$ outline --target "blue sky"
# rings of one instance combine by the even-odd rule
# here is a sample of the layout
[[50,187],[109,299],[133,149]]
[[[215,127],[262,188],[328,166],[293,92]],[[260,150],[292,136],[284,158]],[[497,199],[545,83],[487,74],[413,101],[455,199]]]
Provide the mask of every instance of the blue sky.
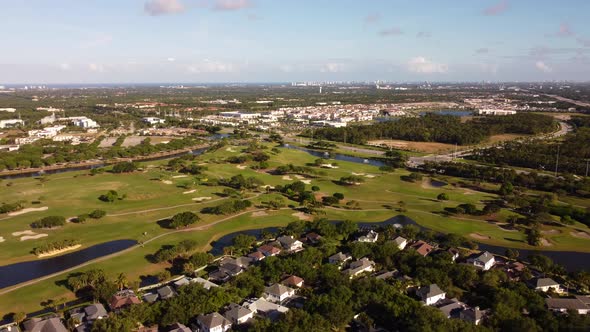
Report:
[[352,80],[424,81],[477,81],[590,80],[590,26],[587,22],[590,11],[590,1],[582,0],[256,0],[36,0],[13,1],[0,1],[0,27],[3,47],[0,52],[0,83],[104,83],[149,82],[260,82],[314,80],[329,81]]

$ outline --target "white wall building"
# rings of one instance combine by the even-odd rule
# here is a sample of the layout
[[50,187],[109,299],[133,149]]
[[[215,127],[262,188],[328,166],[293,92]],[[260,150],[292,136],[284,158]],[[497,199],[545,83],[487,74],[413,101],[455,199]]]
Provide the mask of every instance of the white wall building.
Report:
[[20,119],[9,119],[7,120],[0,120],[0,128],[10,128],[15,127],[20,125],[24,125],[24,121]]

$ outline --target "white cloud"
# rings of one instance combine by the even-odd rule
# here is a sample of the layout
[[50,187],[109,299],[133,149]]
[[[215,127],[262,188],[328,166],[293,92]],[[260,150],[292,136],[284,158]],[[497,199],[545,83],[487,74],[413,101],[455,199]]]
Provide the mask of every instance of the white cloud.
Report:
[[114,38],[110,35],[106,34],[99,34],[81,43],[80,46],[82,48],[94,48],[104,46],[110,44]]
[[444,73],[448,72],[448,65],[436,63],[429,60],[424,57],[420,56],[411,59],[407,64],[407,69],[412,72],[419,73]]
[[150,0],[145,3],[144,8],[145,12],[150,15],[153,16],[181,13],[185,10],[185,6],[178,0]]
[[535,63],[535,67],[539,70],[545,73],[549,73],[552,72],[553,69],[542,61],[538,61]]
[[172,57],[168,57],[167,60],[169,62],[175,62],[176,60],[176,58]]
[[232,63],[228,63],[206,59],[198,63],[192,64],[187,67],[187,70],[191,73],[226,73],[233,72],[237,69]]
[[340,63],[326,63],[328,64],[324,64],[320,69],[320,72],[325,73],[335,73],[340,72],[344,70],[344,65]]
[[61,63],[59,66],[61,70],[67,71],[71,69],[71,68],[70,64],[66,63]]
[[491,74],[496,75],[498,71],[499,67],[497,64],[482,64],[480,65],[482,72]]
[[242,9],[247,8],[251,6],[251,4],[249,0],[216,0],[213,6],[213,9],[217,10],[226,11],[233,11]]
[[93,72],[97,72],[100,73],[104,72],[104,66],[100,64],[92,63],[91,62],[88,66],[88,69]]
[[403,33],[403,32],[400,28],[396,27],[393,28],[387,29],[386,29],[379,31],[379,35],[384,36],[393,36],[402,35]]

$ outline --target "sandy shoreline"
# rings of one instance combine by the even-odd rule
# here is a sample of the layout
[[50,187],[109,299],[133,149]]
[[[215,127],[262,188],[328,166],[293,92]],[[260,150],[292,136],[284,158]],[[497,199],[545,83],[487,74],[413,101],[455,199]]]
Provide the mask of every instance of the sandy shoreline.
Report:
[[81,247],[81,244],[76,245],[72,246],[57,250],[55,250],[37,255],[38,258],[48,257],[57,255],[62,253],[65,252],[77,249]]

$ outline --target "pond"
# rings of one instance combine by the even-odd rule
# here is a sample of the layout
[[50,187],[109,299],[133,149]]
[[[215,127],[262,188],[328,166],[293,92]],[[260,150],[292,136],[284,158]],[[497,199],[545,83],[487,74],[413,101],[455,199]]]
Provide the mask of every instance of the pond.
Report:
[[116,240],[92,246],[81,250],[50,258],[24,262],[4,266],[0,266],[0,289],[12,286],[55,273],[75,267],[89,261],[121,251],[136,245],[138,241],[130,240]]
[[331,153],[324,151],[315,150],[297,146],[286,144],[284,144],[283,147],[290,149],[300,150],[306,152],[311,155],[319,158],[332,159],[342,161],[364,164],[375,166],[377,167],[386,166],[387,164],[381,161],[373,159],[367,159],[341,154],[335,153]]
[[[568,271],[574,271],[585,270],[590,271],[590,253],[563,251],[531,250],[527,249],[518,249],[521,259],[526,259],[529,255],[536,254],[541,254],[550,258],[556,263],[562,266]],[[219,255],[223,254],[223,248],[232,245],[232,240],[239,234],[246,234],[254,236],[259,240],[262,238],[263,230],[273,233],[279,232],[279,228],[274,227],[254,229],[241,232],[229,233],[211,244],[212,246],[210,253],[214,255]],[[375,228],[391,225],[394,225],[396,228],[411,224],[415,225],[424,230],[428,229],[418,224],[410,218],[401,214],[381,222],[359,222],[358,224],[360,229]],[[507,247],[496,246],[480,243],[478,241],[479,250],[488,251],[497,255],[504,255]],[[331,221],[338,224],[341,221]]]

